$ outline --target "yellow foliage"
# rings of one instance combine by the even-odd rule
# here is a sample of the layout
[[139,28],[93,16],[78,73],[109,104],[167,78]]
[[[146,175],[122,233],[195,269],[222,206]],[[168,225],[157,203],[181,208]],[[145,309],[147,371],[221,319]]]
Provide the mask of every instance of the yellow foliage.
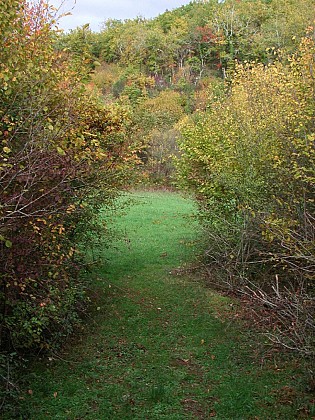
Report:
[[[190,119],[183,122],[181,126],[183,159],[180,164],[183,183],[193,188],[202,202],[206,212],[206,218],[214,223],[225,234],[226,225],[232,224],[240,233],[249,220],[261,232],[261,254],[263,251],[294,271],[298,269],[309,278],[311,271],[305,267],[314,259],[314,230],[315,152],[314,65],[315,50],[314,39],[311,35],[303,39],[296,54],[289,57],[287,63],[279,62],[266,66],[255,62],[242,64],[237,64],[229,93],[224,101],[211,102],[207,112],[199,112]],[[262,246],[264,239],[270,244],[273,252],[267,253],[268,245]],[[246,208],[246,222],[244,222],[244,212]]]

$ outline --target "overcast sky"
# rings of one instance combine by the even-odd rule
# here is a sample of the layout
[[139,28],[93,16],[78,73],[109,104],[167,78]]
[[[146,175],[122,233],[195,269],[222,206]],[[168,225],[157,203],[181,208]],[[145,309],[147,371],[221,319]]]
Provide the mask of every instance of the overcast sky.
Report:
[[154,17],[168,9],[171,10],[175,8],[189,3],[191,0],[63,0],[49,0],[50,4],[57,7],[64,3],[62,7],[63,12],[71,11],[72,15],[64,17],[60,21],[60,27],[66,30],[73,29],[81,25],[88,23],[93,31],[98,31],[102,22],[110,18],[121,19],[121,20],[141,16],[147,18]]

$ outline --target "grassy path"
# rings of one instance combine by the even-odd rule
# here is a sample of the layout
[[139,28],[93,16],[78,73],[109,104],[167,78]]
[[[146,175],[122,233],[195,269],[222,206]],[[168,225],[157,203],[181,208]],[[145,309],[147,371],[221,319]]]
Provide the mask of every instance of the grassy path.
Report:
[[45,365],[38,366],[33,374],[29,391],[22,402],[24,419],[170,419],[254,419],[297,418],[298,408],[293,397],[289,403],[281,397],[282,390],[291,389],[290,371],[274,364],[262,364],[257,354],[257,343],[251,334],[216,316],[217,312],[230,307],[227,299],[219,296],[205,288],[191,277],[179,274],[176,268],[190,261],[195,249],[196,223],[191,217],[194,204],[178,195],[170,193],[136,193],[137,204],[116,220],[116,226],[125,234],[113,249],[101,251],[108,262],[98,273],[98,303],[87,331],[83,332],[81,338],[67,347],[60,358],[54,358]]

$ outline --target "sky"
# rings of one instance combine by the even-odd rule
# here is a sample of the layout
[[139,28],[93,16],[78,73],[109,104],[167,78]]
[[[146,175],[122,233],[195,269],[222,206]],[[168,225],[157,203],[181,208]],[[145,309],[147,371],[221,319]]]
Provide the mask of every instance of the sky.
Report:
[[123,20],[133,18],[140,16],[147,18],[152,18],[168,10],[190,3],[190,0],[103,0],[49,0],[50,4],[56,7],[61,7],[61,12],[66,12],[71,11],[72,15],[64,17],[60,20],[59,26],[66,31],[73,29],[84,24],[89,23],[92,31],[99,31],[102,23],[110,18]]

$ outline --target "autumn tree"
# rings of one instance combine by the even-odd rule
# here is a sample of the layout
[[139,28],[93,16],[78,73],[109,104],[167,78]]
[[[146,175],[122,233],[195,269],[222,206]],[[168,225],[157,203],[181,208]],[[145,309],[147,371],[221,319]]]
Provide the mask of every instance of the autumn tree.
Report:
[[[288,347],[306,354],[312,354],[314,347],[314,228],[315,151],[314,146],[314,47],[313,28],[303,40],[297,52],[287,58],[289,65],[279,61],[267,65],[251,63],[237,65],[230,91],[226,98],[218,97],[208,103],[207,110],[183,121],[181,147],[183,155],[180,165],[182,183],[195,192],[200,204],[201,215],[209,240],[207,255],[211,276],[217,274],[221,284],[249,294],[277,311],[282,329],[272,338],[280,341]],[[282,336],[284,330],[288,330],[290,335]]]
[[84,69],[78,74],[68,54],[55,49],[57,33],[53,11],[43,1],[33,2],[11,0],[1,4],[1,39],[3,47],[0,52],[0,94],[1,98],[0,117],[0,255],[1,349],[7,349],[12,345],[16,348],[48,347],[70,332],[77,318],[76,311],[79,302],[84,302],[84,285],[78,276],[80,268],[79,244],[83,241],[86,248],[97,225],[97,211],[105,205],[109,205],[124,182],[129,160],[128,143],[125,136],[128,119],[128,110],[118,106],[104,106],[98,97],[90,96],[81,80],[85,79]]

